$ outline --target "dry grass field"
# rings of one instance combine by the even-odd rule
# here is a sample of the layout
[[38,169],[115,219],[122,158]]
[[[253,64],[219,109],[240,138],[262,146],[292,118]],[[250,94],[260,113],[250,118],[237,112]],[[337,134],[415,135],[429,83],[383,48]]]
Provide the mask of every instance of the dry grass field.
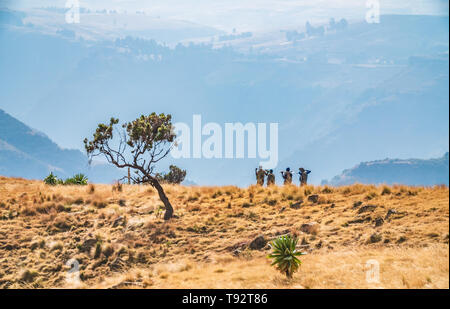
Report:
[[[166,223],[162,218],[161,203],[155,190],[150,187],[129,185],[47,186],[43,182],[0,177],[0,288],[289,288],[449,288],[449,190],[446,186],[424,187],[356,185],[338,188],[319,186],[299,187],[295,186],[263,188],[255,186],[243,189],[236,187],[190,187],[167,185],[165,190],[175,209],[176,217]],[[251,241],[262,235],[267,241],[288,233],[299,237],[299,249],[309,254],[301,257],[302,265],[291,281],[275,270],[266,257],[271,250],[267,244],[258,249],[249,249]],[[369,260],[375,260],[379,267],[379,280],[367,280],[366,275],[375,269]],[[79,266],[79,281],[73,267],[65,264],[75,258]]]

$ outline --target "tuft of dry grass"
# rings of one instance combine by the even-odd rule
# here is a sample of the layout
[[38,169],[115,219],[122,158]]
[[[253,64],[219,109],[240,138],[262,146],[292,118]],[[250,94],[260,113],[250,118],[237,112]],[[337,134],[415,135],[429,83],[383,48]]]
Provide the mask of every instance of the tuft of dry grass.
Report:
[[[165,185],[165,190],[175,209],[176,217],[167,222],[162,219],[161,203],[155,190],[148,186],[130,185],[91,185],[87,187],[69,186],[47,186],[39,181],[0,177],[0,288],[49,288],[70,287],[93,288],[448,288],[449,191],[447,186],[425,187],[356,185],[340,187],[320,186],[284,186],[239,188],[234,186],[214,187],[187,187],[176,185]],[[299,237],[299,249],[309,254],[302,257],[303,264],[292,280],[286,280],[272,267],[266,257],[271,249],[267,246],[260,250],[249,250],[249,243],[261,234],[268,241],[286,233]],[[79,264],[79,283],[67,281],[67,262],[74,258]],[[379,282],[367,282],[368,260],[379,264]],[[314,224],[312,229],[301,228],[308,223]]]

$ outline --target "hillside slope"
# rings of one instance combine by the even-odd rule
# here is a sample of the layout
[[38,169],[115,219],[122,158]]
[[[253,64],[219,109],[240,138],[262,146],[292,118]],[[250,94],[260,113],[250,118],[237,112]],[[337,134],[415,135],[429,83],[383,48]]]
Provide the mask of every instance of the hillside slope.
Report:
[[[449,288],[448,230],[449,226],[449,190],[444,186],[431,188],[402,186],[384,187],[357,185],[345,187],[280,187],[262,188],[254,186],[244,189],[233,187],[199,187],[165,186],[165,190],[175,209],[176,217],[167,222],[163,221],[159,209],[161,203],[155,190],[147,186],[125,185],[119,191],[110,185],[72,186],[45,186],[42,182],[0,177],[0,288],[72,287],[95,288],[378,288]],[[293,280],[287,280],[272,267],[266,257],[270,250],[267,241],[288,233],[300,238],[298,249],[309,254],[302,257],[303,264]],[[366,282],[367,263],[375,260],[380,266],[380,282]],[[66,262],[74,258],[79,266],[79,280],[70,279]],[[264,236],[264,242],[251,244],[258,236]],[[318,194],[317,200],[309,196]]]
[[90,176],[91,180],[98,182],[111,182],[114,176],[118,178],[119,173],[113,169],[105,166],[99,165],[93,167],[89,167],[87,158],[84,154],[77,150],[62,149],[44,134],[33,129],[24,124],[0,109],[0,175],[9,176],[22,177],[32,179],[40,179],[46,176],[52,171],[59,176],[64,178],[69,177],[76,173],[84,172]]

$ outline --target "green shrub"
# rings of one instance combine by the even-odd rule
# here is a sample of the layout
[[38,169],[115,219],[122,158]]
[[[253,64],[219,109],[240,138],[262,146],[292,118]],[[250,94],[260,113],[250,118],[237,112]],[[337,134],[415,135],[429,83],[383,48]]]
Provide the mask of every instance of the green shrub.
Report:
[[51,172],[44,180],[44,183],[48,185],[87,185],[88,179],[85,175],[80,173],[75,175],[71,178],[67,178],[65,181],[61,179],[60,179]]
[[88,179],[85,175],[80,173],[75,175],[71,178],[67,178],[64,182],[64,184],[69,185],[87,185],[88,181]]
[[289,236],[282,236],[274,240],[271,244],[273,252],[267,257],[273,259],[272,265],[276,265],[279,271],[287,276],[287,278],[292,278],[293,273],[295,273],[298,269],[302,262],[296,257],[305,254],[296,250],[296,246],[298,242],[298,238],[292,238],[288,235]]
[[44,183],[48,185],[57,185],[59,180],[52,172],[45,178],[44,179]]

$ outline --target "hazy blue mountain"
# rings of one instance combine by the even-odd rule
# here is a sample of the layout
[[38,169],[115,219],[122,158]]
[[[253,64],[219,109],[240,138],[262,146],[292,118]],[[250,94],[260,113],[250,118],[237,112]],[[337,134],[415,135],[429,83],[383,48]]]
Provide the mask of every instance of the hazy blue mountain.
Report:
[[[192,122],[192,113],[201,114],[204,122],[279,122],[279,164],[276,172],[288,166],[296,170],[301,166],[312,170],[309,180],[313,183],[330,178],[349,166],[383,157],[412,157],[429,158],[448,151],[448,103],[449,99],[448,82],[448,17],[428,16],[392,16],[382,16],[380,24],[350,23],[344,29],[315,36],[304,36],[293,43],[285,38],[286,34],[279,32],[285,44],[264,37],[264,48],[254,44],[257,35],[226,41],[242,45],[253,52],[241,53],[230,47],[214,49],[208,45],[182,45],[172,48],[154,41],[129,37],[115,40],[85,40],[66,35],[64,31],[46,34],[33,25],[0,28],[0,107],[18,119],[46,133],[59,145],[65,148],[82,149],[82,138],[90,137],[97,124],[115,116],[125,121],[153,111],[171,113],[175,121]],[[254,182],[254,169],[259,163],[254,159],[188,159],[171,162],[187,170],[189,179],[201,185],[249,184]]]
[[371,184],[396,184],[419,185],[435,185],[444,184],[449,185],[449,153],[447,152],[444,156],[440,158],[424,160],[418,159],[388,159],[366,162],[361,163],[354,167],[343,171],[340,175],[336,176],[329,181],[323,181],[322,183],[336,186],[356,183]]
[[[330,178],[339,173],[347,166],[353,166],[363,161],[371,161],[388,156],[409,157],[413,154],[418,157],[427,158],[434,157],[448,151],[449,124],[448,119],[449,110],[448,73],[448,62],[424,58],[416,63],[412,63],[401,70],[392,78],[366,89],[351,102],[343,111],[339,113],[340,123],[335,129],[311,142],[304,142],[301,147],[280,163],[281,167],[287,166],[296,167],[303,166],[313,171],[310,178],[315,184],[322,179]],[[328,120],[324,118],[324,125],[330,125]]]
[[32,129],[0,109],[0,175],[36,179],[42,179],[52,171],[61,178],[66,178],[71,176],[76,173],[84,173],[88,175],[91,181],[98,182],[110,182],[114,179],[117,179],[120,174],[111,167],[100,164],[90,167],[86,156],[78,150],[61,149],[58,145],[53,142],[44,134],[38,131]]

